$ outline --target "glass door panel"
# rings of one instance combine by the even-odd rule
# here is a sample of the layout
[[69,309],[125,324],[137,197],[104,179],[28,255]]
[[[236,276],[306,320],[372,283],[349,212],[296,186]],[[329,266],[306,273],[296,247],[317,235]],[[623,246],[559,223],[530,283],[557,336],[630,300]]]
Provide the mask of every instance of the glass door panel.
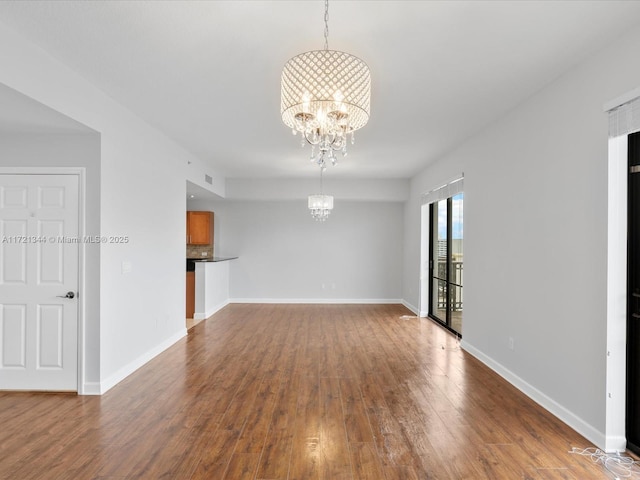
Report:
[[442,322],[446,323],[447,315],[447,298],[448,294],[447,289],[447,271],[448,231],[447,227],[448,221],[448,215],[447,200],[442,200],[432,205],[432,227],[433,231],[432,254],[431,264],[432,268],[432,303],[431,314]]
[[451,252],[450,259],[451,265],[450,270],[450,287],[451,295],[449,309],[450,307],[450,325],[452,329],[461,334],[462,326],[463,296],[463,209],[464,198],[462,193],[451,198]]
[[447,295],[447,282],[443,280],[434,279],[433,284],[433,307],[431,313],[432,316],[436,317],[439,321],[445,322],[447,317],[447,311],[446,309],[447,303],[446,299]]
[[459,335],[462,329],[463,295],[463,194],[461,193],[450,198],[431,204],[430,217],[430,236],[431,240],[430,259],[430,278],[431,300],[429,310],[429,315]]

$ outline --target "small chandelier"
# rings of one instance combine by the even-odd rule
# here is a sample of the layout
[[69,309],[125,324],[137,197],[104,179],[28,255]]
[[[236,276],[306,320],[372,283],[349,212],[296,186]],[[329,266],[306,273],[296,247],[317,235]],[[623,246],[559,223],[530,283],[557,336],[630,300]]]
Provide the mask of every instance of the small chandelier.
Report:
[[311,161],[324,170],[329,162],[333,165],[337,164],[336,151],[346,156],[348,139],[354,144],[354,132],[367,124],[369,118],[371,81],[369,68],[363,61],[353,55],[328,49],[328,0],[325,0],[325,14],[324,49],[306,52],[294,57],[287,62],[281,75],[281,114],[284,123],[291,128],[294,135],[301,133],[301,146],[308,142],[311,146]]
[[313,194],[308,196],[308,207],[313,218],[317,221],[324,221],[327,219],[333,208],[333,196],[323,194],[323,187],[322,176],[323,169],[320,170],[321,182],[320,180],[321,189],[320,187],[321,194]]

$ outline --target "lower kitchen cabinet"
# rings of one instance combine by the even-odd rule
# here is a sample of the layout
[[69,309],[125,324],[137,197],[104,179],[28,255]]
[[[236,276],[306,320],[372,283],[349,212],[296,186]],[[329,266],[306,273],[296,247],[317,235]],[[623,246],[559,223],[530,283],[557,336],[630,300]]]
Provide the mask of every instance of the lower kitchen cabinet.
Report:
[[193,318],[195,310],[195,271],[190,271],[186,273],[186,318]]

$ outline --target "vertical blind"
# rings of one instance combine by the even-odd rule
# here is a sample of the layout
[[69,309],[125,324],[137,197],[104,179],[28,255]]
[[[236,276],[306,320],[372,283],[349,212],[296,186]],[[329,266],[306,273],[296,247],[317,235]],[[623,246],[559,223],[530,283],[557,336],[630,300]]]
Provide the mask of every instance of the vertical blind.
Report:
[[640,96],[609,110],[609,137],[614,138],[622,135],[626,135],[640,130]]
[[464,176],[465,175],[461,174],[454,179],[422,195],[422,205],[430,204],[456,195],[463,192]]

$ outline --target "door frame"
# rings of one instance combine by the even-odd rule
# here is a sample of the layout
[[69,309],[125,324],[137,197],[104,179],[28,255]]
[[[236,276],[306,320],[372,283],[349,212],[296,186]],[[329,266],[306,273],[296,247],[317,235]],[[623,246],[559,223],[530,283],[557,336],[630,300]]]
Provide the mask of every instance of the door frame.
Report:
[[[451,320],[450,304],[451,294],[450,281],[451,239],[451,196],[436,202],[429,203],[429,254],[428,258],[429,264],[429,284],[428,289],[431,300],[428,316],[451,331]],[[433,274],[440,271],[438,264],[440,249],[439,227],[440,211],[435,212],[441,201],[445,202],[446,218],[446,254],[445,277],[444,281],[446,290],[445,299],[445,313],[444,318],[440,318],[434,312],[438,310],[439,294],[436,299],[436,305],[433,304],[435,281],[443,281],[443,279]],[[434,255],[438,249],[438,258]]]
[[[85,227],[86,209],[86,167],[0,167],[0,175],[74,175],[78,177],[78,237],[83,239],[86,233]],[[77,322],[77,391],[78,395],[85,395],[85,389],[84,378],[85,376],[85,345],[84,341],[85,333],[85,304],[84,300],[85,286],[85,244],[80,242],[78,250],[78,271]]]
[[[626,137],[628,147],[632,147],[631,136],[634,136],[633,149],[628,148],[627,153],[627,267],[627,286],[626,333],[627,337],[626,348],[626,374],[625,379],[626,383],[625,410],[625,436],[627,440],[627,449],[637,454],[640,448],[640,441],[638,443],[637,418],[640,414],[637,405],[631,412],[629,401],[633,401],[634,406],[638,403],[637,390],[637,381],[638,370],[633,368],[633,364],[638,360],[636,351],[637,345],[630,345],[635,339],[628,336],[632,328],[636,329],[635,334],[637,339],[637,320],[632,317],[637,313],[633,311],[638,304],[638,300],[630,290],[633,275],[632,260],[634,261],[633,265],[637,265],[638,257],[638,252],[632,248],[633,240],[638,243],[638,229],[637,220],[638,212],[636,207],[639,193],[637,191],[638,179],[637,172],[632,170],[632,160],[638,166],[637,160],[640,152],[640,132],[630,132]],[[632,429],[634,434],[633,443],[629,441],[629,434]],[[635,419],[634,426],[630,425],[630,416]],[[638,285],[636,276],[634,285]],[[634,234],[630,231],[634,227]],[[634,189],[629,188],[634,184]]]
[[626,368],[627,288],[627,260],[628,196],[627,181],[628,161],[627,134],[608,139],[608,147],[607,266],[606,384],[605,399],[606,421],[603,442],[605,451],[624,451],[626,447]]
[[419,316],[422,318],[427,318],[430,307],[430,296],[429,287],[430,283],[429,276],[430,271],[429,264],[429,254],[431,246],[429,218],[430,216],[430,204],[421,204],[421,215],[420,262],[420,277],[419,282],[420,286],[419,303]]
[[428,205],[429,242],[428,261],[428,289],[429,301],[433,302],[435,281],[442,281],[441,277],[437,277],[433,274],[438,268],[437,264],[439,259],[435,255],[436,245],[439,249],[439,239],[437,233],[440,227],[439,220],[439,211],[435,211],[437,206],[440,202],[446,202],[446,260],[445,273],[446,278],[445,313],[444,318],[438,317],[434,311],[438,309],[430,302],[427,316],[461,339],[462,335],[462,331],[458,331],[453,327],[452,316],[453,311],[452,298],[452,290],[457,287],[464,288],[455,283],[452,279],[453,274],[452,267],[453,235],[453,198],[459,195],[463,195],[463,192],[459,192],[441,199]]

